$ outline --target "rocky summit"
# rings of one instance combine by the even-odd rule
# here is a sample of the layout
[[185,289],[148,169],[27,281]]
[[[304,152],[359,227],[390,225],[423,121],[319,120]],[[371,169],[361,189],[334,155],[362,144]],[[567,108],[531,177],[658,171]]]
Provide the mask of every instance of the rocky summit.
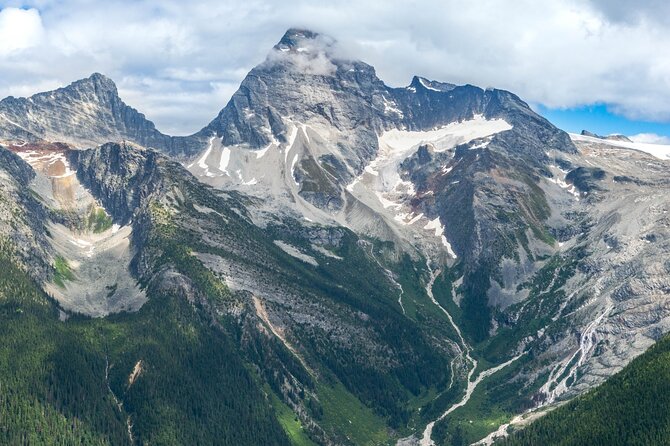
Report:
[[113,82],[99,73],[51,92],[0,101],[0,256],[7,267],[0,274],[0,316],[6,328],[0,338],[0,390],[0,432],[2,443],[124,444],[411,445],[488,443],[601,384],[670,331],[670,206],[668,152],[618,136],[569,135],[532,110],[521,98],[507,91],[446,83],[415,76],[405,88],[388,87],[369,64],[344,57],[335,39],[306,29],[290,29],[243,81],[221,113],[194,135],[178,138],[161,133],[146,117],[122,101]]

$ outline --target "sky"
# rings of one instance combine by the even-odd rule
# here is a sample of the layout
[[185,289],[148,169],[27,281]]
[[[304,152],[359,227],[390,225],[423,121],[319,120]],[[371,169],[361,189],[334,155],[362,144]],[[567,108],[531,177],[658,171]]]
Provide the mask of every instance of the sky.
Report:
[[515,93],[566,131],[577,132],[584,128],[599,134],[622,133],[650,142],[668,142],[670,135],[670,25],[670,3],[665,0],[470,0],[330,0],[327,5],[307,0],[209,0],[205,1],[141,0],[0,0],[0,96],[25,96],[63,86],[98,71],[115,80],[124,101],[146,114],[162,132],[173,134],[191,134],[206,125],[226,103],[248,71],[263,60],[288,27],[309,28],[336,38],[342,54],[374,65],[380,78],[393,87],[407,85],[414,74],[440,81],[506,89]]

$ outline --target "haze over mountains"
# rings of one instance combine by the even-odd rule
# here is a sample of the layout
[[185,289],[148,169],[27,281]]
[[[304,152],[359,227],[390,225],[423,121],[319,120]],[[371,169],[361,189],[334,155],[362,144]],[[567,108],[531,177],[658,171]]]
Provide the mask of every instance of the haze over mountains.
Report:
[[[39,429],[38,439],[117,444],[454,444],[477,442],[526,411],[541,411],[585,392],[612,376],[670,330],[668,153],[663,146],[647,147],[617,138],[570,135],[552,125],[511,92],[413,78],[407,88],[389,88],[365,62],[341,58],[332,39],[307,30],[291,29],[247,76],[222,112],[193,136],[173,137],[160,133],[146,117],[121,101],[113,81],[98,73],[56,91],[0,101],[0,212],[3,259],[15,269],[0,289],[7,332],[0,360],[0,382],[23,383],[0,404],[12,425],[0,434],[8,442],[24,441],[21,431]],[[63,363],[73,354],[78,367],[63,375]],[[21,351],[15,347],[27,335],[36,342]],[[28,403],[25,417],[9,416]],[[24,371],[11,370],[16,361],[28,363]]]

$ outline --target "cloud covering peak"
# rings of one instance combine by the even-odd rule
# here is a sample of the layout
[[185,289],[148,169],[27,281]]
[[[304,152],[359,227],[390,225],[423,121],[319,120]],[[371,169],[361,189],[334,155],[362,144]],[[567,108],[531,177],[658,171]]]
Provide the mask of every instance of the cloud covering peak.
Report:
[[[325,7],[306,0],[192,1],[160,0],[91,2],[80,0],[0,0],[0,96],[24,96],[66,85],[93,72],[103,72],[116,81],[123,100],[144,112],[164,133],[187,134],[197,130],[220,111],[249,70],[265,60],[268,52],[289,27],[298,31],[312,29],[338,39],[337,51],[374,65],[380,77],[392,86],[406,85],[414,74],[447,82],[497,87],[513,91],[529,102],[556,108],[606,103],[609,109],[631,118],[670,122],[670,47],[667,2],[652,0],[634,2],[590,0],[500,1],[427,0],[414,2],[333,0]],[[293,67],[325,75],[334,69],[326,47],[305,45],[308,54],[286,51]]]
[[323,35],[310,30],[291,28],[284,35],[277,45],[274,46],[267,59],[265,65],[267,66],[279,63],[295,71],[313,75],[317,75],[326,76],[334,74],[337,68],[331,59],[335,44],[335,40],[332,37]]

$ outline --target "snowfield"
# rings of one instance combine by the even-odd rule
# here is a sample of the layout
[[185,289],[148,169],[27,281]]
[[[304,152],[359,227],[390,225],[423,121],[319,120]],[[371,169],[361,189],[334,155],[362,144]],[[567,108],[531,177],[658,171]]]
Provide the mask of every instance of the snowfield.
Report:
[[466,143],[476,139],[490,136],[500,132],[512,129],[511,125],[502,119],[488,120],[481,115],[476,115],[470,120],[452,123],[437,129],[426,131],[410,131],[394,129],[383,133],[380,137],[380,153],[385,146],[392,154],[403,153],[415,149],[424,144],[430,143],[438,153],[455,147],[460,144]]
[[644,152],[662,160],[670,160],[670,145],[634,142],[629,142],[603,139],[570,133],[570,136],[573,141],[577,141],[594,143],[608,145],[608,146],[624,148]]

